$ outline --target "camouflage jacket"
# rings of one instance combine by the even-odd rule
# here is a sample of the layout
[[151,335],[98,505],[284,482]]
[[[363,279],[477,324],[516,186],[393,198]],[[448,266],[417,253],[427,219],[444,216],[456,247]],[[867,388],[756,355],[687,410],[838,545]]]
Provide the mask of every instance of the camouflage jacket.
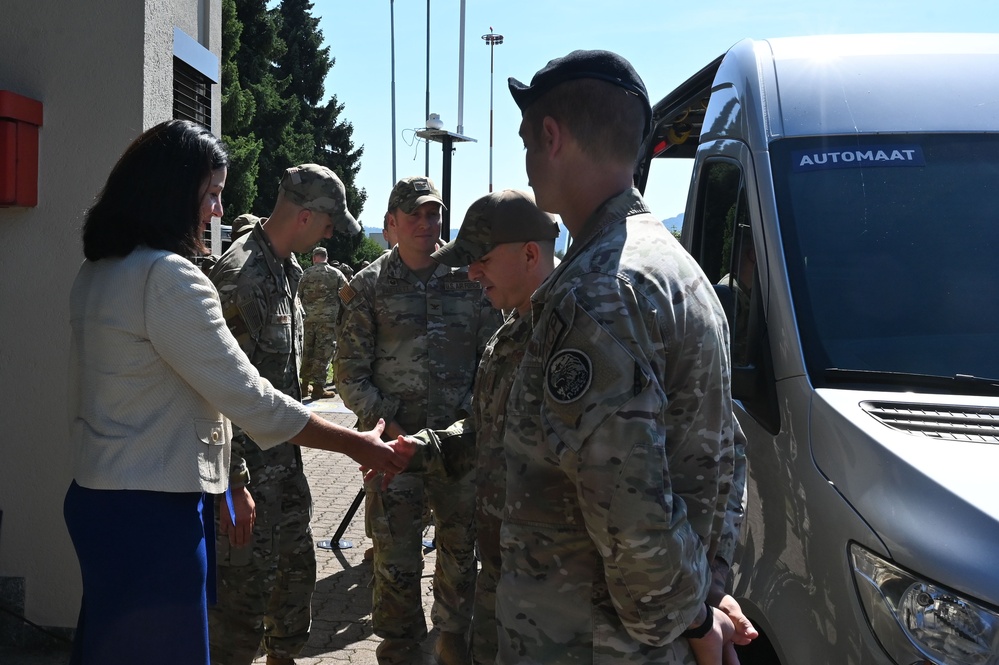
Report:
[[635,189],[611,199],[592,215],[564,261],[532,298],[534,328],[509,396],[504,439],[509,472],[502,538],[503,562],[497,597],[497,619],[502,626],[499,662],[535,662],[694,663],[685,639],[676,639],[695,617],[709,590],[709,566],[725,522],[733,475],[735,422],[731,402],[728,334],[724,311],[703,272],[647,208]]
[[502,519],[505,500],[505,458],[503,435],[506,406],[516,372],[531,334],[531,317],[522,317],[514,310],[488,343],[476,376],[472,403],[478,453],[477,501],[479,509],[498,519]]
[[469,415],[473,380],[484,346],[501,321],[499,313],[490,306],[478,283],[469,279],[466,271],[439,266],[425,285],[403,262],[396,247],[356,274],[340,294],[343,305],[337,331],[338,344],[335,359],[336,384],[346,406],[358,416],[360,429],[372,428],[379,418],[396,421],[406,432],[413,434],[423,428],[442,429]]
[[[218,290],[226,323],[244,352],[263,377],[277,389],[298,400],[302,398],[299,380],[299,367],[302,349],[302,312],[296,294],[303,272],[293,255],[285,260],[278,259],[259,222],[251,232],[236,240],[212,269],[210,277]],[[254,469],[268,468],[272,475],[301,468],[300,451],[291,444],[281,444],[264,452],[242,432],[234,429],[234,433],[229,482],[236,487],[246,484]]]
[[340,307],[340,302],[338,294],[341,288],[347,284],[347,280],[341,271],[327,263],[313,265],[305,270],[298,288],[298,295],[305,312],[305,320],[310,323],[334,325],[338,318]]
[[[407,472],[418,472],[456,479],[476,468],[477,502],[481,508],[498,519],[502,518],[505,493],[505,456],[502,437],[506,403],[515,374],[531,332],[530,318],[520,317],[514,310],[487,343],[476,374],[472,402],[473,415],[444,430],[423,429],[413,435],[419,445],[407,468]],[[455,445],[459,436],[462,444],[470,444],[467,448]]]

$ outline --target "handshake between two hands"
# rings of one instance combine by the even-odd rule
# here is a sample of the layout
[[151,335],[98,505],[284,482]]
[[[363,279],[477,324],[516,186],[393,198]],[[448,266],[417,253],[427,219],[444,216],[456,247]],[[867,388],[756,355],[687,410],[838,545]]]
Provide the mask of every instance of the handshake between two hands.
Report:
[[[407,461],[401,469],[381,468],[362,463],[361,468],[366,482],[375,478],[379,473],[383,474],[381,484],[382,488],[387,487],[394,477],[400,472],[419,473],[455,479],[463,477],[474,469],[476,460],[475,433],[469,422],[465,420],[456,423],[444,430],[422,429],[416,435],[397,434],[395,440],[386,444]],[[393,433],[400,430],[395,426],[387,428]]]

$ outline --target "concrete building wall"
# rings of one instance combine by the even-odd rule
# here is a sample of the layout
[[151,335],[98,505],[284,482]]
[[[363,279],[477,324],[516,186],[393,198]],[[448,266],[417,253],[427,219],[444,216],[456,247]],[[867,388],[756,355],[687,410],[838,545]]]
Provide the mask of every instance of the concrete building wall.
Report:
[[[203,44],[217,58],[220,52],[220,0],[90,0],[81,3],[62,0],[3,0],[0,16],[0,88],[43,102],[44,118],[40,129],[38,207],[0,209],[0,456],[0,583],[0,593],[22,586],[24,615],[42,626],[67,627],[75,625],[81,588],[78,564],[62,518],[62,501],[72,477],[67,428],[68,294],[82,257],[80,232],[83,216],[121,152],[142,130],[172,116],[173,47],[175,26]],[[220,86],[213,86],[213,131],[219,132]],[[149,547],[156,547],[156,530],[151,524]]]

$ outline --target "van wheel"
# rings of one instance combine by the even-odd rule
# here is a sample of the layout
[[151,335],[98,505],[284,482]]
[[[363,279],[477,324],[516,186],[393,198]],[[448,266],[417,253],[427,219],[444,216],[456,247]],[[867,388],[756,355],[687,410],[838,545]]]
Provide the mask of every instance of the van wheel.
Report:
[[781,662],[768,638],[761,631],[759,636],[748,645],[744,646],[737,645],[735,648],[739,659],[740,665],[781,665]]

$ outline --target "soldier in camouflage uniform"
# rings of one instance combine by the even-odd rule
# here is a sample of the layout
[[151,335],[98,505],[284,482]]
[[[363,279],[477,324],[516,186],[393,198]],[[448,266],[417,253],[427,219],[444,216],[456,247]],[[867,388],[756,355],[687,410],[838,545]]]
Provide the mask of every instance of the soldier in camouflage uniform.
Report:
[[299,297],[305,311],[302,365],[302,393],[306,392],[311,382],[312,387],[311,396],[312,400],[335,396],[334,392],[325,389],[328,369],[334,353],[336,344],[335,326],[340,310],[339,290],[348,283],[342,272],[327,263],[327,250],[321,246],[314,249],[312,255],[313,265],[305,271],[299,285]]
[[386,243],[386,251],[390,250],[397,244],[396,235],[394,229],[390,227],[389,221],[391,212],[386,212],[383,219],[383,225],[382,236]]
[[249,213],[245,213],[238,216],[232,223],[231,228],[230,240],[232,244],[241,237],[249,233],[258,222],[266,221],[255,215]]
[[[310,521],[311,497],[298,447],[288,442],[263,451],[242,431],[233,436],[230,478],[231,508],[222,500],[215,511],[221,522],[233,513],[232,527],[220,524],[218,541],[218,603],[209,610],[211,661],[220,665],[250,664],[263,641],[269,665],[289,664],[308,640],[311,619],[311,597],[315,587],[316,565]],[[218,290],[226,322],[252,363],[274,387],[297,399],[302,397],[298,378],[302,339],[302,313],[296,294],[302,271],[292,253],[307,251],[323,238],[331,238],[334,229],[356,234],[361,228],[346,209],[344,187],[334,173],[325,167],[309,164],[288,169],[281,180],[276,204],[271,216],[233,243],[210,274]]]
[[565,259],[532,299],[533,331],[510,392],[504,436],[508,470],[506,506],[502,530],[502,566],[496,605],[500,641],[499,662],[695,663],[721,663],[723,651],[734,658],[732,621],[725,612],[707,606],[711,565],[726,521],[734,468],[736,423],[731,405],[728,331],[723,310],[701,269],[649,210],[633,185],[633,165],[650,126],[651,108],[644,84],[626,60],[606,51],[577,51],[550,62],[525,85],[511,78],[508,86],[524,117],[520,128],[528,176],[540,208],[560,215],[574,241]]
[[348,264],[333,260],[331,263],[332,266],[340,271],[348,282],[352,278],[354,274],[354,270]]
[[[406,472],[460,476],[476,467],[476,539],[481,566],[477,577],[472,630],[472,661],[477,665],[493,663],[496,656],[495,591],[501,565],[500,526],[505,506],[506,463],[503,436],[506,405],[513,379],[531,334],[531,296],[554,269],[554,237],[558,234],[557,225],[534,205],[531,195],[508,190],[481,198],[469,208],[456,239],[436,252],[433,258],[452,267],[469,266],[469,276],[481,283],[493,306],[509,312],[505,322],[489,342],[477,372],[473,397],[473,416],[443,431],[424,430],[411,438],[419,447]],[[745,439],[740,428],[736,431],[735,475],[729,496],[727,517],[712,565],[713,587],[707,598],[712,605],[725,609],[748,642],[757,634],[734,598],[727,594],[728,573],[742,521],[746,478]],[[474,440],[478,451],[472,456],[467,449],[469,440]]]
[[[439,240],[442,200],[430,179],[416,176],[399,181],[390,194],[389,209],[398,244],[355,275],[340,296],[343,303],[335,362],[336,385],[345,403],[358,417],[361,428],[381,417],[386,421],[385,437],[395,438],[428,427],[441,430],[469,413],[474,373],[483,349],[500,320],[466,272],[439,265],[431,257]],[[372,620],[375,634],[383,638],[376,651],[380,664],[418,662],[420,644],[428,632],[420,598],[423,561],[420,550],[424,494],[435,513],[437,560],[434,582],[435,603],[432,618],[441,635],[437,645],[439,656],[447,664],[467,661],[466,635],[469,626],[475,577],[473,517],[475,492],[472,473],[454,482],[426,481],[418,474],[404,474],[382,490],[377,479],[366,483],[365,521],[367,534],[372,538],[374,583]]]
[[489,665],[495,661],[497,650],[495,597],[501,562],[500,525],[505,505],[506,468],[503,441],[505,407],[515,372],[520,363],[531,330],[530,297],[554,269],[554,243],[559,232],[557,223],[535,205],[532,194],[506,189],[480,198],[469,207],[456,238],[432,255],[440,262],[453,267],[468,266],[469,276],[480,283],[494,308],[508,312],[505,321],[489,341],[476,374],[472,406],[476,448],[476,537],[481,567],[476,580],[471,643],[472,661],[477,665]]

